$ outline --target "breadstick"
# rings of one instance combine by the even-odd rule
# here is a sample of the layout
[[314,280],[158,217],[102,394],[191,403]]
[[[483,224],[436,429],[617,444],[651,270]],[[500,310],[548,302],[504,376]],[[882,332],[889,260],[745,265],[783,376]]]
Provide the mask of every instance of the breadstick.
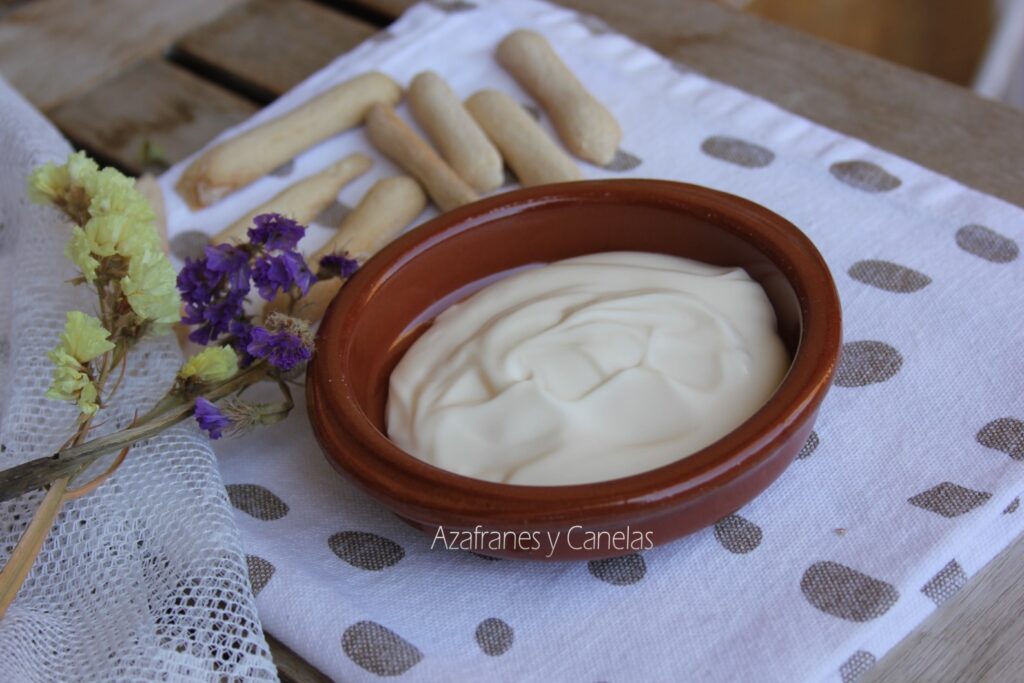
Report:
[[443,212],[476,200],[477,196],[471,187],[457,175],[437,153],[404,122],[400,119],[391,106],[378,104],[372,107],[367,117],[367,131],[372,142],[378,149],[419,180],[433,201]]
[[503,166],[500,154],[466,110],[462,103],[444,80],[434,72],[426,71],[417,75],[409,86],[407,96],[412,113],[452,169],[475,190],[481,193],[487,193],[500,187],[504,180]]
[[528,186],[582,179],[582,175],[573,160],[561,149],[529,114],[510,96],[496,90],[484,90],[476,93],[467,100],[466,107],[501,152],[523,186]]
[[428,199],[419,184],[409,176],[395,176],[380,180],[367,192],[357,205],[343,220],[337,231],[309,260],[314,268],[321,258],[333,253],[347,252],[348,257],[363,262],[377,252],[424,210]]
[[[362,264],[389,242],[421,213],[428,199],[417,182],[405,175],[379,180],[345,218],[338,230],[327,243],[308,260],[311,269],[317,270],[320,259],[331,253],[345,253]],[[318,321],[344,282],[339,277],[315,283],[303,298],[297,302],[291,314],[312,322]],[[287,312],[290,297],[280,295],[264,307],[264,317],[272,312]]]
[[204,207],[261,177],[320,141],[362,123],[371,105],[380,102],[395,104],[401,99],[401,89],[390,77],[378,72],[369,72],[334,87],[290,112],[224,142],[206,151],[185,170],[176,188],[192,209]]
[[559,57],[547,40],[538,32],[523,29],[515,31],[504,38],[497,48],[497,59],[505,68],[546,110],[565,145],[577,157],[601,166],[611,162],[618,148],[622,135],[618,122],[608,110],[589,93]]
[[372,159],[360,153],[355,153],[317,173],[287,187],[272,198],[249,212],[211,238],[211,243],[217,244],[235,241],[243,241],[254,217],[266,213],[278,213],[289,217],[304,225],[316,218],[336,199],[340,190],[352,180],[366,172],[372,164]]

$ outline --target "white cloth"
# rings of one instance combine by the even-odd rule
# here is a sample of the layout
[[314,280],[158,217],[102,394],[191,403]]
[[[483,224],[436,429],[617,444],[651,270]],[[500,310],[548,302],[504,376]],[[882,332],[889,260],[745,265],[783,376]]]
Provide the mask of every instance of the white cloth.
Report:
[[[247,579],[247,564],[213,455],[206,439],[191,427],[177,427],[132,449],[122,467],[95,492],[65,505],[21,591],[0,622],[0,680],[10,683],[68,681],[167,681],[276,680]],[[52,453],[70,435],[78,409],[44,397],[52,367],[45,354],[57,344],[67,309],[94,311],[96,297],[66,283],[76,273],[62,252],[71,232],[53,209],[28,203],[25,179],[32,168],[46,161],[62,162],[71,150],[54,128],[0,78],[0,143],[5,161],[0,168],[0,454],[0,469]],[[138,407],[151,405],[170,384],[183,358],[172,337],[145,341],[131,356],[131,365],[113,407],[100,412],[101,432],[126,423]],[[0,504],[0,564],[4,564],[43,495],[40,491]]]
[[[443,75],[462,98],[483,87],[499,88],[531,102],[491,56],[500,37],[522,25],[542,31],[588,88],[615,113],[624,131],[623,146],[640,164],[621,173],[581,164],[588,178],[634,176],[679,179],[739,194],[779,212],[809,234],[833,269],[844,307],[846,351],[838,382],[821,410],[814,439],[771,489],[715,528],[617,562],[544,564],[486,560],[464,552],[430,550],[431,539],[407,527],[336,476],[318,450],[300,406],[284,425],[216,446],[248,553],[260,558],[264,583],[256,601],[266,629],[332,677],[354,681],[401,673],[404,680],[853,681],[1022,530],[1024,511],[1005,513],[1024,485],[1024,369],[1017,353],[1024,328],[1024,260],[1016,253],[1024,234],[1024,211],[858,141],[813,124],[745,93],[695,74],[573,12],[531,0],[500,0],[477,5],[460,1],[417,5],[387,31],[329,65],[226,137],[293,107],[327,87],[373,67],[404,83],[428,67]],[[191,214],[171,191],[184,163],[164,176],[172,233],[196,228],[212,233],[286,185],[357,149],[378,158],[373,171],[340,194],[351,206],[374,180],[395,170],[370,148],[363,130],[352,130],[299,155],[290,177],[269,177],[203,211]],[[316,227],[307,239],[310,250],[325,238],[326,228]]]

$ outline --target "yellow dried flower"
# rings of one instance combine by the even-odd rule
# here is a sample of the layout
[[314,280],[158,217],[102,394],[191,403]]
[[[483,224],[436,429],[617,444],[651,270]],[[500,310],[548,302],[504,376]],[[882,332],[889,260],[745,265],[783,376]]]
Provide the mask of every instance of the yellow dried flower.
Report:
[[49,162],[32,170],[28,182],[28,195],[31,201],[41,204],[55,203],[65,196],[70,186],[70,175],[66,165],[58,166]]
[[94,414],[98,408],[97,398],[98,394],[95,385],[85,372],[66,365],[57,365],[54,369],[52,382],[50,388],[46,391],[45,396],[52,399],[76,402],[82,414],[90,415]]
[[110,332],[103,327],[101,322],[96,318],[79,311],[67,311],[65,328],[60,337],[61,341],[57,349],[62,349],[80,363],[85,364],[114,348],[114,344],[109,341]]
[[121,288],[135,314],[141,319],[161,323],[175,322],[179,317],[180,301],[176,288],[176,274],[166,255],[158,251],[148,250],[140,254],[132,254],[128,266],[128,274],[120,280]]
[[[134,181],[112,168],[102,169],[82,152],[71,154],[63,166],[46,164],[34,170],[29,179],[29,194],[33,201],[50,202],[65,212],[77,225],[66,248],[66,255],[80,269],[87,282],[94,283],[103,258],[118,255],[128,262],[132,259],[145,260],[147,252],[160,252],[160,240],[154,225],[155,216],[144,196],[136,190]],[[147,263],[153,264],[157,261],[151,256]]]
[[78,268],[87,282],[91,283],[95,281],[97,269],[100,265],[99,260],[93,256],[94,244],[85,231],[80,226],[73,226],[72,231],[72,236],[65,246],[65,254]]
[[54,367],[52,383],[45,395],[49,398],[72,401],[77,403],[81,412],[88,415],[94,414],[98,407],[97,401],[98,391],[93,381],[86,372],[86,364],[115,347],[108,339],[110,334],[97,319],[79,311],[69,311],[59,344],[48,355]]
[[201,382],[218,382],[228,379],[236,374],[238,370],[238,358],[236,352],[229,346],[211,346],[189,359],[180,370],[179,376],[184,379],[193,378]]

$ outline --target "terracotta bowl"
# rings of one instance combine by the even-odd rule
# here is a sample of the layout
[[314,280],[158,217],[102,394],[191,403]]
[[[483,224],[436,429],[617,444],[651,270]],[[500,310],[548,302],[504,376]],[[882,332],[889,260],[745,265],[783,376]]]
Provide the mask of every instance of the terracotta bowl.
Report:
[[[412,525],[437,538],[440,527],[447,538],[483,554],[534,559],[591,559],[620,555],[667,542],[715,523],[757,496],[790,464],[809,436],[819,405],[830,387],[841,344],[840,305],[829,270],[809,238],[785,219],[748,200],[698,186],[656,180],[613,180],[570,183],[523,189],[488,198],[439,216],[387,246],[354,276],[329,308],[323,320],[307,384],[309,412],[314,431],[329,461],[348,479]],[[385,414],[389,375],[407,348],[441,310],[511,270],[527,265],[617,249],[673,254],[724,266],[741,266],[764,287],[777,314],[780,334],[791,354],[793,364],[772,398],[753,416],[717,442],[677,462],[633,476],[589,484],[547,487],[493,483],[449,473],[407,454],[386,437]],[[537,538],[513,540],[509,532],[524,532]]]

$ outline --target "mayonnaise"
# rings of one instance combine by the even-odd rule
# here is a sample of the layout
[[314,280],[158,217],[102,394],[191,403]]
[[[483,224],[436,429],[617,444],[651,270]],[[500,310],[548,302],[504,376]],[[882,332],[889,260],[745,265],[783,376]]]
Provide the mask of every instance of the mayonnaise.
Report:
[[430,328],[411,346],[391,375],[386,419],[389,437],[404,450],[440,468],[478,479],[526,485],[576,484],[624,477],[680,460],[719,439],[755,413],[776,390],[789,366],[789,356],[777,332],[775,313],[763,289],[741,269],[718,267],[674,256],[634,252],[613,252],[578,257],[522,271],[494,283],[441,313]]

